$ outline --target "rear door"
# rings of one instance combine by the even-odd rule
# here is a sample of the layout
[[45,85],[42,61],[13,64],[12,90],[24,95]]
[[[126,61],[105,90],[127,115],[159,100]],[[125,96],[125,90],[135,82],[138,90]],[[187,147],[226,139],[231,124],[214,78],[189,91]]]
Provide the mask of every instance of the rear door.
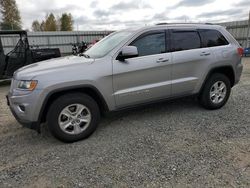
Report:
[[205,47],[209,47],[214,56],[215,64],[216,66],[225,65],[223,64],[228,65],[231,61],[232,65],[235,61],[236,63],[238,58],[237,50],[238,46],[236,45],[234,46],[228,42],[226,38],[224,37],[220,31],[213,29],[200,29],[199,32],[201,36],[204,48]]
[[199,80],[202,76],[204,68],[208,66],[211,60],[211,56],[212,56],[211,52],[209,48],[202,48],[201,38],[197,30],[187,28],[189,29],[177,29],[171,30],[170,34],[171,42],[171,50],[173,59],[172,82],[172,95],[174,96],[191,94],[196,92],[199,84]]
[[136,46],[138,48],[139,56],[137,57],[126,59],[125,61],[121,61],[114,59],[113,64],[113,82],[114,94],[117,107],[122,107],[136,104],[163,98],[170,96],[171,92],[171,68],[172,62],[171,57],[171,53],[168,52],[169,45],[166,41],[167,35],[165,30],[155,30],[144,33],[139,36],[132,42],[128,45]]

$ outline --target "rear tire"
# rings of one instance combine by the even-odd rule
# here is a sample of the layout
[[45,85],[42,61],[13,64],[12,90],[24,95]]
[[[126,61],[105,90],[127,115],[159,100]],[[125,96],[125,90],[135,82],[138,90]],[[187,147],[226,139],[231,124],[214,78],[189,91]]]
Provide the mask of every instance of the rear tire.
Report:
[[222,107],[225,105],[230,95],[231,91],[231,84],[229,78],[223,74],[217,73],[213,74],[212,74],[206,82],[200,94],[199,99],[200,104],[205,108],[208,109],[212,110],[221,108]]
[[55,137],[64,142],[73,142],[84,139],[90,136],[96,129],[98,125],[100,118],[100,111],[98,106],[94,99],[87,95],[82,93],[74,93],[70,94],[66,94],[58,98],[52,103],[50,107],[47,115],[47,119],[48,127],[50,131]]

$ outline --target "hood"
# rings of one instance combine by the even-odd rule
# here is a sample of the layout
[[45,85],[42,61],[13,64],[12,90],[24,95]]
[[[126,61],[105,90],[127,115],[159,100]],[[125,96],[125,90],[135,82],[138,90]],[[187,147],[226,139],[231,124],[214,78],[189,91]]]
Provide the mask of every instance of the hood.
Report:
[[64,69],[71,68],[78,65],[82,66],[87,65],[85,66],[91,65],[94,61],[94,59],[77,56],[66,56],[68,57],[64,57],[47,60],[25,66],[17,70],[14,74],[14,78],[19,80],[20,79],[31,79],[34,77],[38,75],[45,74],[52,71],[56,71],[60,69]]

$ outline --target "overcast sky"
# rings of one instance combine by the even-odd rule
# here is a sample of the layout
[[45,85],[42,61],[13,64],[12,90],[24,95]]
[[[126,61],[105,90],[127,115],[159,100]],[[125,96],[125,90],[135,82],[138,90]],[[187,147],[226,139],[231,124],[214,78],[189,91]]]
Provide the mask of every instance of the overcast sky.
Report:
[[36,19],[40,21],[44,18],[46,14],[51,12],[58,16],[64,12],[72,13],[74,20],[74,24],[75,30],[114,30],[137,26],[154,24],[160,22],[222,22],[248,19],[248,12],[250,9],[250,0],[122,0],[124,1],[116,0],[16,0],[21,14],[24,29],[30,29],[32,21]]

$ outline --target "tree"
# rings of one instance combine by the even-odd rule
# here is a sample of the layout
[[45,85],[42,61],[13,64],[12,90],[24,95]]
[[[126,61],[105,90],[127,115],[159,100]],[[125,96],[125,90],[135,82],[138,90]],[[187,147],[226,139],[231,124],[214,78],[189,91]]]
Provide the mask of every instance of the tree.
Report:
[[36,20],[32,22],[32,30],[36,32],[37,31],[41,31],[41,23],[40,25],[39,21]]
[[40,25],[40,29],[41,31],[45,31],[45,21],[42,21]]
[[59,16],[56,17],[57,31],[60,31],[61,23],[61,17]]
[[57,25],[55,17],[53,14],[54,13],[50,13],[47,17],[45,21],[45,26],[44,31],[56,31],[57,29]]
[[63,13],[60,19],[60,26],[61,24],[60,30],[63,31],[72,31],[73,29],[73,19],[71,14]]
[[22,28],[21,24],[21,20],[20,13],[19,11],[15,0],[0,0],[1,13],[3,18],[2,17],[2,21],[1,26],[2,30],[19,30]]
[[43,21],[39,23],[39,21],[35,20],[32,23],[32,30],[35,31],[72,31],[73,29],[73,18],[71,14],[69,13],[64,13],[60,16],[55,17],[53,13],[51,13],[47,15]]

